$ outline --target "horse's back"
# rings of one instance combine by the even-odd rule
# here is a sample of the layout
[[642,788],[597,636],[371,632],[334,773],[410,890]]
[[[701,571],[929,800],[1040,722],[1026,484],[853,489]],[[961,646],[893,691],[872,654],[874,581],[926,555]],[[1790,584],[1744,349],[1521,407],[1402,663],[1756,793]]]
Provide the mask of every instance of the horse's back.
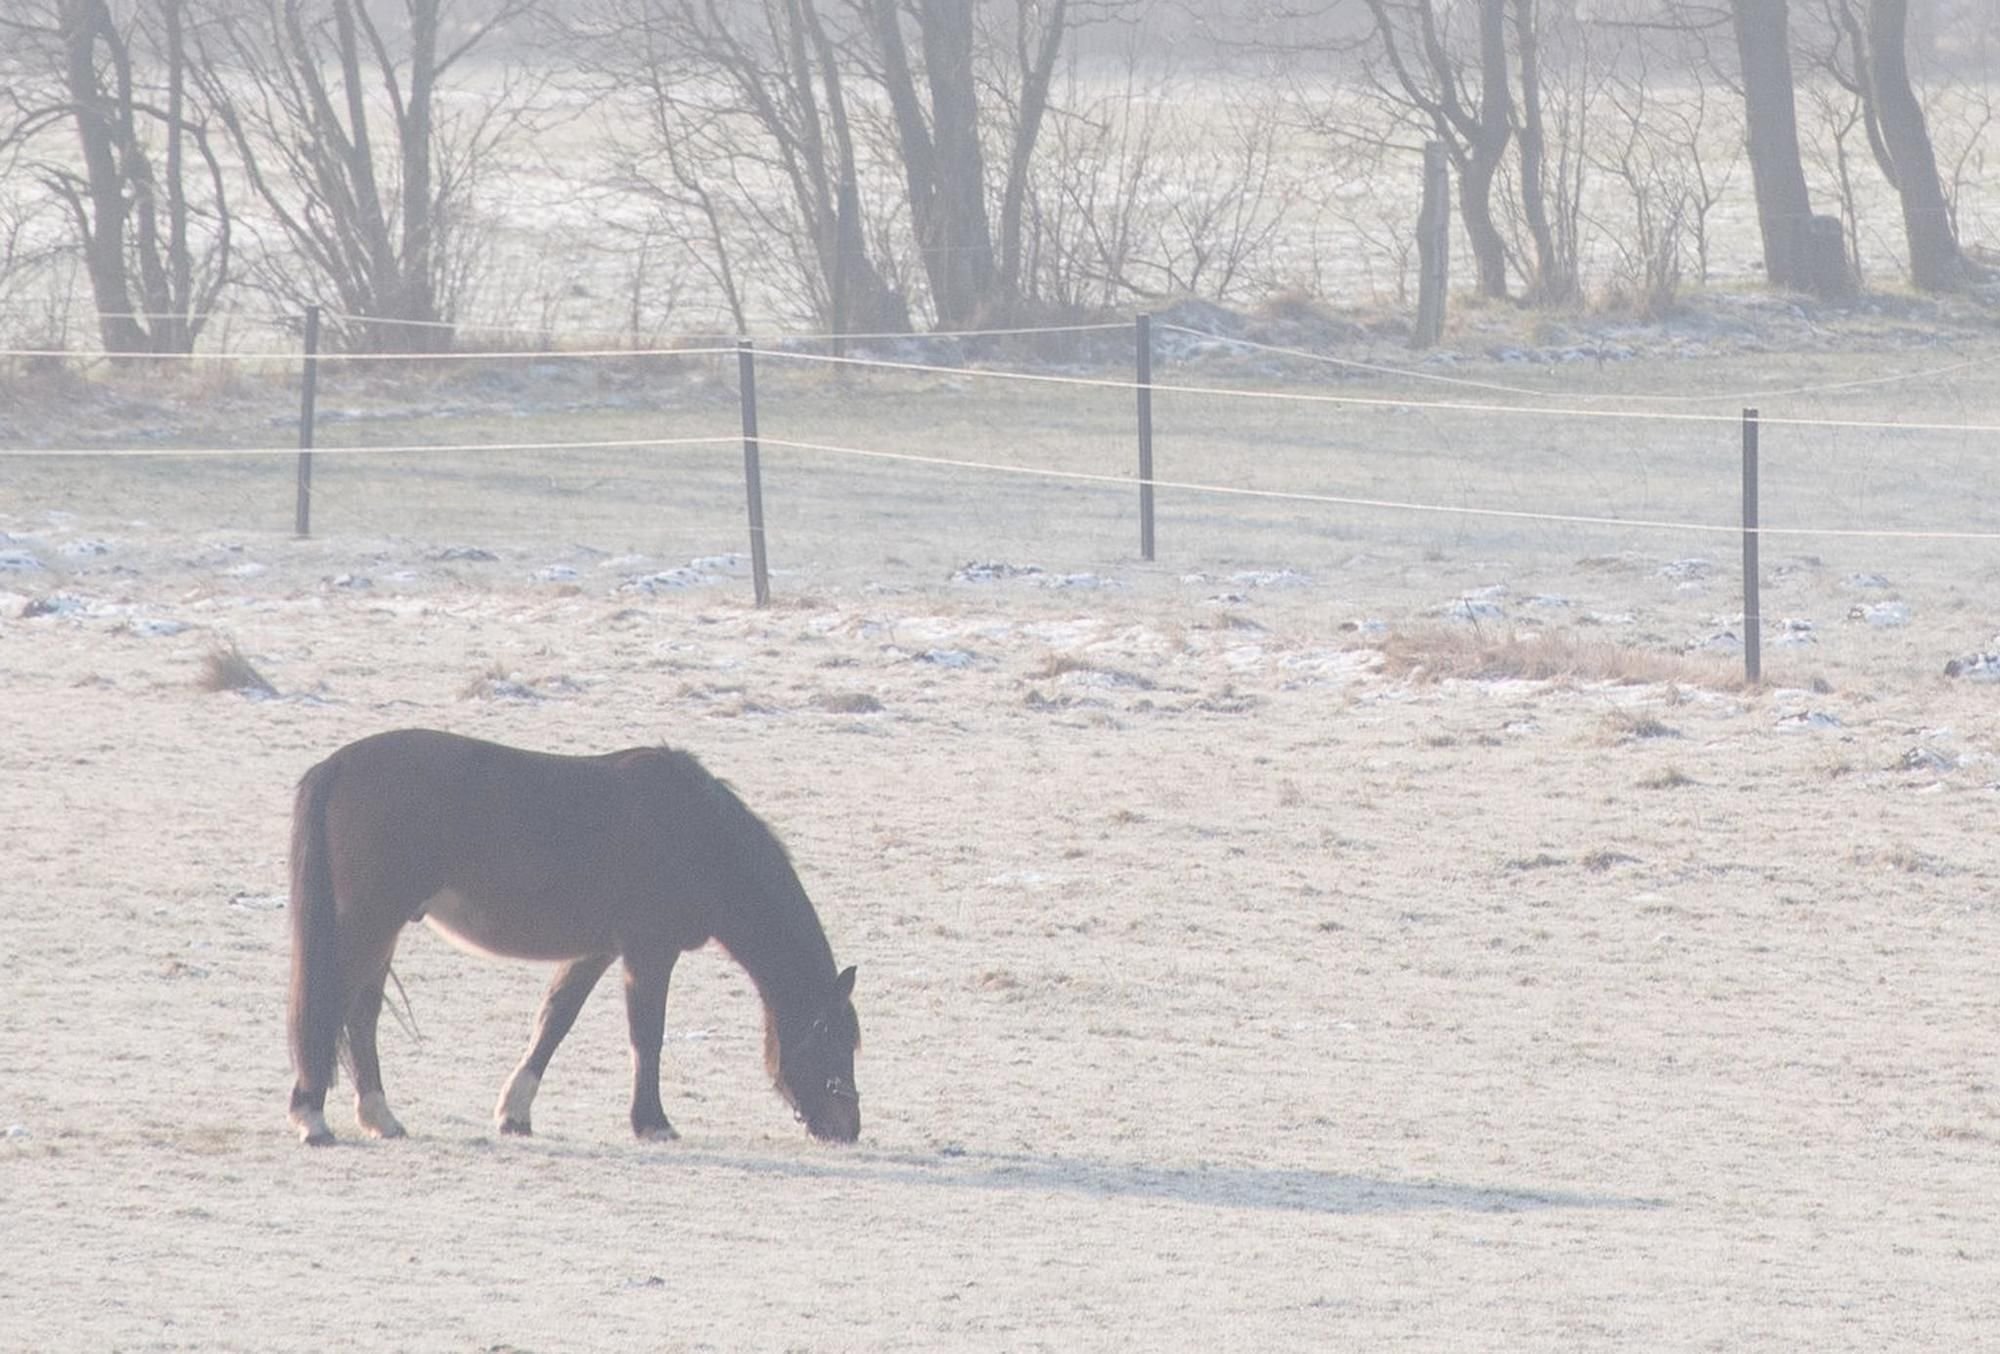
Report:
[[429,913],[440,929],[468,948],[523,957],[551,959],[619,949],[640,929],[672,924],[678,939],[694,939],[691,918],[662,917],[663,906],[677,901],[685,912],[707,901],[702,871],[689,869],[690,834],[682,800],[695,804],[686,768],[700,772],[692,757],[651,748],[580,757],[536,752],[434,730],[408,729],[375,734],[345,746],[307,773],[307,782],[322,781],[326,836],[338,893],[348,905],[381,908],[409,919]]

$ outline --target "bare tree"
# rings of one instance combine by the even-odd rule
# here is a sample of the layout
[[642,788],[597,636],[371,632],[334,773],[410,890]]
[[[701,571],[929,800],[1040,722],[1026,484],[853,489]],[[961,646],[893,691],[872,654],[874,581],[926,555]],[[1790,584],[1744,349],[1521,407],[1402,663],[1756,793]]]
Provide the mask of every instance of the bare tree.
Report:
[[[1560,116],[1559,125],[1566,134],[1557,138],[1555,165],[1551,167],[1544,106],[1542,12],[1537,0],[1511,0],[1521,98],[1515,131],[1520,161],[1520,202],[1534,247],[1535,265],[1529,288],[1529,299],[1541,304],[1563,304],[1575,299],[1580,290],[1574,205],[1581,193],[1581,116]],[[1558,109],[1560,115],[1576,114],[1581,104],[1565,101]],[[1550,213],[1550,197],[1555,197],[1556,215]]]
[[1072,30],[1086,20],[1071,0],[1015,0],[1010,33],[991,33],[985,46],[989,52],[1011,51],[1014,80],[996,79],[995,85],[1003,98],[1013,91],[1005,177],[1001,197],[1000,226],[1000,289],[1010,308],[1017,308],[1023,299],[1023,241],[1029,178],[1049,109],[1051,86],[1058,59]]
[[1500,300],[1508,295],[1506,243],[1495,222],[1491,192],[1513,131],[1505,27],[1508,0],[1473,0],[1476,35],[1468,42],[1453,26],[1455,11],[1430,0],[1365,0],[1373,20],[1372,57],[1364,68],[1379,93],[1419,117],[1437,140],[1443,142],[1457,172],[1460,214],[1474,258],[1479,294]]
[[1871,112],[1871,127],[1879,127],[1879,153],[1885,173],[1900,195],[1913,283],[1926,290],[1949,290],[1964,286],[1972,272],[1959,247],[1946,201],[1926,120],[1911,83],[1906,56],[1907,0],[1869,0],[1865,33],[1866,103]]
[[[185,0],[169,0],[115,14],[108,0],[46,0],[0,16],[0,36],[55,78],[40,87],[9,83],[11,115],[0,141],[20,150],[34,147],[57,127],[73,128],[80,164],[51,150],[31,156],[30,166],[63,204],[76,234],[97,309],[101,342],[113,352],[190,352],[230,275],[232,222],[222,167],[214,152],[204,109],[189,94],[189,21]],[[189,155],[199,160],[201,183],[190,182]]]
[[1767,279],[1775,286],[1810,288],[1813,282],[1803,246],[1811,210],[1799,148],[1786,0],[1732,0],[1731,12],[1737,44],[1745,106],[1746,141],[1758,211]]
[[917,0],[908,8],[916,23],[927,99],[918,93],[916,68],[904,36],[902,0],[866,0],[879,76],[892,108],[919,252],[927,275],[933,308],[941,328],[963,328],[978,324],[994,299],[996,268],[986,197],[984,157],[973,67],[974,33],[973,0]]
[[528,106],[513,87],[464,115],[442,111],[437,96],[456,69],[492,35],[524,16],[535,0],[497,0],[476,20],[459,24],[448,0],[401,0],[402,31],[387,30],[372,7],[357,0],[261,0],[232,9],[203,47],[202,86],[228,129],[249,183],[310,275],[302,279],[283,267],[268,270],[268,284],[295,301],[332,299],[347,318],[340,323],[350,343],[376,350],[445,349],[472,255],[470,224],[474,186]]
[[784,300],[785,307],[842,331],[895,331],[909,328],[908,304],[885,275],[882,252],[872,243],[843,45],[850,36],[831,27],[815,0],[762,0],[756,5],[727,6],[718,0],[598,0],[556,29],[602,101],[613,186],[654,204],[659,227],[695,251],[740,328],[745,326],[751,273]]

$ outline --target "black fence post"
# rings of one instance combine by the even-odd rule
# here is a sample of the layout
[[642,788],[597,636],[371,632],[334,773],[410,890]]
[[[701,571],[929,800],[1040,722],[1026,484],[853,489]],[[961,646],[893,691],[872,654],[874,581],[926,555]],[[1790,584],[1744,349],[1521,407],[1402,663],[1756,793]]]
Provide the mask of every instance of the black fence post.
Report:
[[1759,524],[1758,409],[1745,408],[1742,415],[1742,538],[1744,605],[1744,656],[1746,680],[1753,685],[1761,681],[1761,624],[1759,546]]
[[295,515],[295,533],[302,539],[310,536],[312,457],[314,435],[320,307],[314,304],[306,307],[304,334],[304,357],[302,377]]
[[1150,316],[1143,313],[1135,316],[1135,342],[1140,497],[1140,537],[1142,558],[1150,563],[1155,557],[1152,400]]
[[767,605],[770,597],[767,566],[758,438],[753,348],[751,340],[739,338],[737,346],[747,500],[750,532],[755,602],[758,607]]

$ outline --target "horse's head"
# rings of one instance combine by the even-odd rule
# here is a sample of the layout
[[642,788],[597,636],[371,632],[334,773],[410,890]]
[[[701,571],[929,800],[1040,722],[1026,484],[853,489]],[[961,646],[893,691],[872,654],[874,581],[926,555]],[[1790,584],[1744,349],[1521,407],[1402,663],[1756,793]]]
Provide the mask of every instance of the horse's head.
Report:
[[854,1055],[860,1043],[858,1020],[851,999],[856,970],[851,966],[841,971],[819,1008],[782,1027],[767,1027],[766,1057],[777,1087],[814,1138],[845,1143],[857,1140],[860,1129],[859,1093],[854,1080]]

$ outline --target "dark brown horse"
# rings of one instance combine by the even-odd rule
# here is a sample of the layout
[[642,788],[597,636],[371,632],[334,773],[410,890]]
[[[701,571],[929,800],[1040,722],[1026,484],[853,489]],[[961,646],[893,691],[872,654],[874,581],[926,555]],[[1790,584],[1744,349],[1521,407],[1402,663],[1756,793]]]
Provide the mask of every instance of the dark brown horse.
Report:
[[751,974],[765,1006],[765,1062],[777,1088],[816,1138],[854,1142],[861,1122],[852,1065],[860,1034],[851,998],[855,969],[839,970],[810,900],[772,831],[687,752],[645,747],[590,758],[540,754],[426,729],[377,734],[344,747],[306,773],[297,791],[291,852],[293,952],[289,1030],[296,1078],[289,1119],[308,1145],[331,1143],[323,1104],[345,1028],[361,1129],[380,1137],[404,1136],[384,1097],[375,1035],[391,959],[402,927],[420,918],[461,946],[484,954],[558,963],[524,1058],[502,1092],[495,1114],[501,1133],[529,1134],[531,1105],[549,1062],[596,982],[615,959],[622,959],[634,1068],[631,1126],[641,1139],[673,1139],[658,1087],[668,982],[678,955],[715,939]]

